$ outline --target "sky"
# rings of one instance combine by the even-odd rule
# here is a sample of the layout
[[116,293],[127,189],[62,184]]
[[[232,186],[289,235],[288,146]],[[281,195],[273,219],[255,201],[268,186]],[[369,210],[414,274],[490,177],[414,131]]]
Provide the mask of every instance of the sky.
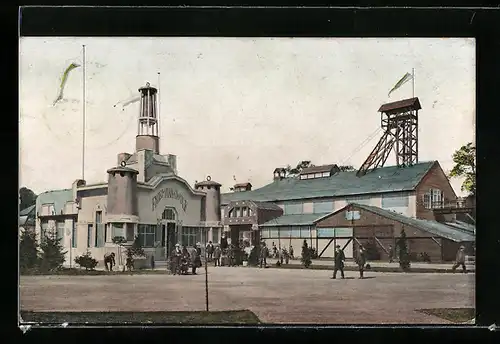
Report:
[[[419,97],[422,107],[419,113],[419,161],[438,160],[446,172],[453,167],[452,154],[458,147],[475,140],[475,40],[465,38],[383,38],[379,39],[353,38],[160,38],[22,37],[20,42],[20,186],[25,186],[37,193],[55,189],[70,188],[73,181],[82,177],[82,91],[83,75],[81,66],[70,72],[64,91],[64,100],[53,106],[64,69],[72,62],[82,63],[82,45],[86,46],[86,129],[85,178],[89,184],[107,180],[106,169],[117,165],[116,155],[121,152],[134,153],[137,130],[138,102],[124,108],[112,105],[138,94],[138,88],[149,82],[160,87],[160,154],[177,154],[178,174],[192,185],[208,177],[222,184],[224,192],[237,182],[251,182],[254,189],[271,182],[274,168],[309,160],[316,165],[335,163],[360,167],[381,136],[379,106],[385,103],[412,97],[412,82],[407,83],[388,97],[388,92],[405,73],[415,71],[415,96]],[[462,179],[451,179],[452,185],[459,196]],[[395,157],[392,153],[385,165],[395,165]]]

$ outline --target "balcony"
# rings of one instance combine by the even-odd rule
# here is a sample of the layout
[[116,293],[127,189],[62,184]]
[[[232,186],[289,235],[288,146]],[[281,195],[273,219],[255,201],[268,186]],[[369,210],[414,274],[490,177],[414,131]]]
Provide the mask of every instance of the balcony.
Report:
[[446,214],[467,213],[473,213],[476,207],[468,205],[462,200],[455,201],[451,201],[443,200],[445,201],[433,202],[425,205],[427,209],[432,209],[435,214]]

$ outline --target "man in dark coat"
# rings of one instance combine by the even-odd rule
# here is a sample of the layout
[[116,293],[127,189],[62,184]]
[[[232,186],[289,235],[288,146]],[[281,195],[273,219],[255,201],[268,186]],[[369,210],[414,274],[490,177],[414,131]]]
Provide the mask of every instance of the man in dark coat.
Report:
[[193,259],[192,274],[195,275],[196,275],[196,270],[197,268],[202,266],[201,261],[201,244],[199,243],[197,243],[194,251],[193,252]]
[[362,279],[364,278],[363,273],[364,273],[364,269],[366,262],[366,253],[365,248],[361,245],[359,245],[359,248],[357,256],[357,262],[360,274],[360,277],[358,278]]
[[209,263],[210,261],[211,263],[214,250],[214,246],[211,241],[210,240],[206,247],[207,253],[207,257]]
[[340,245],[337,245],[335,250],[334,259],[334,270],[332,279],[336,279],[336,275],[338,270],[340,270],[341,274],[341,278],[343,279],[345,278],[344,273],[344,267],[345,255],[343,251],[342,249],[341,251]]
[[[107,271],[113,271],[113,266],[115,266],[116,265],[115,260],[115,253],[113,252],[108,252],[104,254],[104,261],[105,267]],[[109,268],[108,266],[109,264]]]
[[467,273],[467,270],[465,264],[465,247],[461,245],[457,253],[455,263],[452,268],[452,271],[455,272],[456,268],[458,268],[460,266],[462,267],[463,273]]
[[260,267],[261,269],[264,265],[264,269],[267,265],[267,261],[266,260],[269,253],[268,249],[264,241],[261,243],[260,252]]

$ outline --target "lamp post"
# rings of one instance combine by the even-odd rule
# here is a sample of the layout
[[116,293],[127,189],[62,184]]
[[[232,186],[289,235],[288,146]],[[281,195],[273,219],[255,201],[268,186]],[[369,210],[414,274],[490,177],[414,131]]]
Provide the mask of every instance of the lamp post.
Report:
[[207,260],[207,250],[206,250],[208,231],[208,227],[205,227],[204,245],[205,259],[204,266],[205,264],[205,293],[206,309],[207,313],[209,311],[209,307],[208,290],[208,279]]

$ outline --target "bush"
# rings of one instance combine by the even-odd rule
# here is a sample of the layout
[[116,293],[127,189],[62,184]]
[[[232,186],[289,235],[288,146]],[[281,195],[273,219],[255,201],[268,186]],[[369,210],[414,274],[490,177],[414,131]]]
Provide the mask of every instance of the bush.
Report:
[[87,270],[94,270],[98,263],[98,261],[92,257],[90,252],[88,250],[86,253],[80,256],[78,256],[74,259],[75,263],[79,265]]
[[380,252],[374,240],[369,240],[364,246],[366,250],[366,259],[369,260],[373,261],[380,260],[381,256]]
[[406,233],[405,232],[403,228],[401,231],[400,238],[398,239],[397,246],[399,250],[399,263],[401,268],[405,271],[409,270],[410,266],[410,258],[408,250]]
[[46,272],[53,271],[61,269],[63,264],[65,260],[65,254],[68,252],[63,251],[63,247],[61,243],[62,238],[57,238],[57,235],[55,231],[48,231],[45,237],[40,246],[42,252],[40,260],[40,269]]
[[420,252],[420,257],[419,257],[420,259],[419,260],[423,262],[430,263],[431,261],[431,259],[428,253],[426,252],[422,252],[421,254]]
[[31,230],[23,230],[20,237],[19,252],[20,273],[28,272],[38,267],[39,261],[39,247],[38,243],[36,239],[36,233]]

